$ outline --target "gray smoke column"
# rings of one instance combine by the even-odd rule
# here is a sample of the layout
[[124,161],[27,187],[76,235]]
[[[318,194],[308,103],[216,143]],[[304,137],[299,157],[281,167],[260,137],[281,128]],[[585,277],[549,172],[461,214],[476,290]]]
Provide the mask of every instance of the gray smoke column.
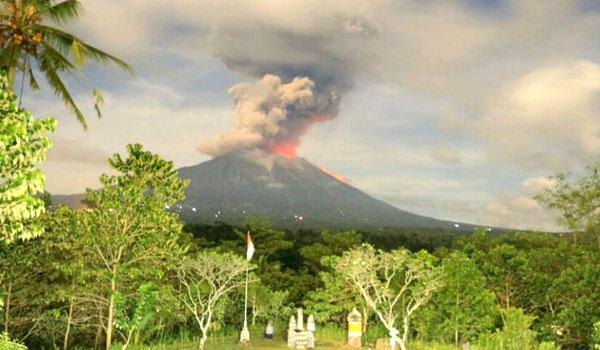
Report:
[[285,83],[279,76],[267,74],[260,79],[253,82],[240,83],[232,86],[227,92],[234,96],[235,103],[234,124],[232,128],[219,132],[214,138],[199,145],[198,150],[209,155],[217,156],[236,149],[247,148],[259,148],[291,158],[296,157],[295,149],[300,143],[300,138],[313,123],[325,121],[335,118],[338,112],[339,98],[334,87],[319,89],[315,86],[315,82],[307,77],[296,77]]
[[[317,0],[295,1],[272,1],[256,6],[256,2],[245,0],[221,0],[213,2],[205,9],[206,19],[210,24],[205,30],[210,33],[205,43],[207,52],[220,60],[230,69],[257,80],[253,82],[234,85],[229,91],[234,97],[236,103],[234,125],[198,147],[199,151],[215,156],[237,148],[260,148],[289,157],[294,157],[302,135],[315,123],[333,119],[337,116],[342,96],[353,87],[359,76],[378,77],[373,63],[379,56],[390,57],[386,54],[380,54],[381,28],[377,22],[382,16],[371,12],[381,7],[369,0],[360,0],[349,5],[345,2],[325,2]],[[386,77],[391,70],[385,70]],[[399,65],[396,58],[394,64]]]

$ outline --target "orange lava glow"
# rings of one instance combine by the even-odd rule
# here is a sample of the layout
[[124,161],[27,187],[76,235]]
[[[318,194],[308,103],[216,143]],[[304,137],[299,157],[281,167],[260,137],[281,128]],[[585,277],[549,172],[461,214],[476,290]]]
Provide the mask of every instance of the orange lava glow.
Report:
[[270,152],[273,153],[280,155],[288,159],[292,159],[297,157],[295,150],[298,145],[293,143],[288,143],[286,144],[279,144],[274,146],[269,149]]
[[[300,144],[300,137],[305,134],[312,124],[324,122],[335,118],[335,115],[315,115],[308,118],[298,127],[285,139],[279,139],[262,147],[269,152],[280,155],[288,159],[292,159],[297,158],[296,149]],[[330,172],[329,172],[327,173],[335,177],[337,176]]]
[[326,168],[321,166],[317,166],[320,170],[336,179],[337,180],[344,183],[349,184],[351,180],[348,178],[341,175],[337,174],[330,170]]

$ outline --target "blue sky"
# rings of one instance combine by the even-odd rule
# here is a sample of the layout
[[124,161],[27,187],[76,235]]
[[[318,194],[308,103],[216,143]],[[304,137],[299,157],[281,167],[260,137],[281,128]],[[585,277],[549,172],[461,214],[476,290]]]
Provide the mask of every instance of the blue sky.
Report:
[[108,170],[106,159],[114,152],[123,152],[127,143],[138,142],[183,167],[211,159],[196,148],[234,124],[235,104],[227,89],[243,81],[252,86],[267,73],[281,76],[284,85],[297,75],[310,78],[315,94],[331,85],[341,97],[337,118],[313,125],[303,136],[296,154],[351,179],[351,184],[402,209],[436,218],[521,228],[558,230],[551,214],[532,199],[534,193],[553,183],[546,177],[561,171],[580,172],[583,166],[598,160],[600,149],[600,8],[595,1],[473,1],[359,0],[355,1],[157,0],[81,0],[86,14],[69,28],[89,42],[127,60],[136,69],[133,77],[110,67],[87,66],[85,84],[102,89],[106,102],[103,120],[95,120],[88,95],[74,86],[78,100],[88,116],[89,130],[85,133],[72,115],[46,91],[25,94],[23,104],[39,116],[56,116],[59,121],[54,147],[43,167],[47,175],[47,189],[54,193],[77,193],[98,185],[97,177]]

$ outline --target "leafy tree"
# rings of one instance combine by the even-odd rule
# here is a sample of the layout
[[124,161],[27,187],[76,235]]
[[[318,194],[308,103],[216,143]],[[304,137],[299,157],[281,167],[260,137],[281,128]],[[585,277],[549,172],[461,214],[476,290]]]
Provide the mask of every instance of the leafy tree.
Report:
[[199,344],[199,350],[203,349],[208,336],[209,327],[212,321],[219,303],[229,293],[245,283],[245,275],[249,266],[246,260],[230,253],[220,254],[213,252],[203,252],[185,260],[177,271],[179,280],[182,286],[180,297],[181,301],[192,315],[198,326],[202,335]]
[[[134,332],[139,332],[145,330],[150,325],[155,312],[155,309],[160,302],[159,291],[158,287],[151,283],[146,283],[138,288],[135,298],[126,299],[122,294],[118,293],[115,299],[115,310],[116,328],[124,332],[124,343],[122,350],[126,349],[130,343]],[[130,317],[129,311],[128,302],[133,304],[133,312]]]
[[43,273],[43,265],[39,264],[42,260],[38,258],[42,254],[43,250],[36,240],[29,241],[20,241],[9,245],[4,242],[0,242],[0,270],[4,274],[3,281],[0,285],[0,294],[3,300],[3,314],[0,322],[3,326],[2,331],[10,335],[15,339],[23,340],[37,328],[37,323],[30,315],[43,313],[39,305],[46,302],[45,290],[51,287],[42,279]]
[[356,293],[351,283],[335,270],[335,266],[339,263],[340,256],[327,256],[322,258],[321,263],[323,270],[319,273],[323,286],[316,289],[308,293],[308,298],[306,301],[306,312],[314,315],[317,321],[323,323],[330,322],[334,322],[341,326],[345,325],[349,313],[355,308],[363,310],[363,329],[365,329],[368,322],[368,311],[369,306],[364,302],[360,294]]
[[440,287],[442,282],[442,275],[440,269],[434,266],[435,258],[424,250],[414,254],[404,249],[399,249],[389,252],[374,249],[371,245],[365,244],[358,248],[353,249],[343,254],[335,267],[336,271],[348,281],[362,297],[367,305],[371,308],[385,327],[390,331],[394,327],[398,318],[402,318],[402,335],[398,340],[402,350],[406,350],[406,343],[408,339],[411,318],[416,311],[430,300],[434,291]]
[[265,321],[272,318],[276,320],[281,316],[284,310],[289,292],[287,291],[274,291],[258,282],[253,285],[249,292],[249,296],[252,312],[252,319],[251,324],[254,325],[257,319]]
[[520,251],[512,245],[503,244],[493,248],[486,254],[482,254],[477,257],[484,273],[488,279],[488,287],[496,294],[499,304],[506,309],[519,304],[521,298],[524,292],[523,285],[529,270],[527,258],[524,252]]
[[360,245],[362,237],[361,234],[354,231],[349,231],[335,232],[323,231],[321,234],[321,242],[317,242],[300,248],[300,255],[304,258],[304,262],[310,267],[312,271],[317,272],[322,271],[321,260],[324,256],[341,255],[343,252],[356,247]]
[[557,210],[562,214],[558,219],[558,223],[567,227],[572,233],[576,243],[578,232],[584,232],[596,235],[598,249],[600,250],[600,212],[597,210],[600,205],[600,162],[597,163],[586,167],[587,174],[572,182],[569,179],[569,174],[559,174],[553,177],[555,184],[554,186],[545,190],[536,196],[537,200],[546,204],[549,208]]
[[[8,71],[8,90],[12,92],[18,71],[21,75],[21,86],[27,78],[30,87],[34,90],[40,89],[34,71],[39,71],[53,90],[74,113],[85,129],[86,125],[83,114],[75,102],[61,75],[65,74],[73,76],[80,72],[80,68],[89,60],[104,64],[113,63],[131,73],[131,68],[122,60],[84,42],[77,37],[59,28],[61,26],[69,23],[78,18],[83,11],[79,0],[66,0],[57,2],[52,0],[1,0],[0,5],[0,66]],[[100,109],[103,99],[98,90],[93,89],[92,94],[95,99],[96,110],[100,117]]]
[[600,321],[600,286],[598,282],[600,278],[600,256],[591,252],[587,252],[578,257],[577,262],[563,270],[553,284],[550,291],[552,299],[556,300],[556,323],[564,328],[566,333],[560,340],[565,346],[587,346],[592,342],[593,326],[595,322]]
[[535,317],[525,315],[522,309],[509,308],[501,310],[503,322],[503,328],[492,335],[482,336],[480,343],[482,350],[494,350],[498,349],[511,350],[533,350],[537,348],[536,333],[530,328]]
[[285,232],[274,228],[271,222],[263,218],[250,216],[246,216],[244,220],[243,226],[245,230],[235,229],[238,239],[234,241],[238,251],[245,253],[246,245],[246,238],[247,232],[250,232],[255,248],[254,258],[258,259],[264,257],[265,261],[269,261],[272,256],[279,251],[291,248],[294,243],[285,239]]
[[52,118],[37,120],[26,110],[18,107],[15,95],[7,91],[7,80],[6,75],[3,71],[0,76],[0,221],[0,241],[12,242],[17,239],[27,240],[40,235],[44,231],[38,219],[45,209],[43,200],[35,197],[36,194],[43,191],[46,179],[41,171],[35,165],[46,158],[46,151],[51,147],[52,143],[44,134],[55,131],[56,120]]
[[167,212],[164,208],[184,199],[184,189],[188,182],[179,178],[172,162],[163,160],[159,156],[143,150],[141,144],[127,145],[128,158],[124,159],[116,153],[108,162],[120,174],[100,176],[103,187],[97,191],[87,190],[86,199],[90,206],[85,217],[84,237],[80,240],[80,246],[76,248],[89,253],[88,259],[96,258],[98,266],[97,277],[107,288],[96,293],[95,298],[106,307],[106,349],[110,350],[115,319],[115,298],[127,291],[134,293],[141,280],[146,283],[150,279],[159,279],[163,277],[164,271],[172,265],[174,257],[179,255],[184,251],[177,244],[182,227],[177,214]]
[[485,278],[474,263],[461,252],[454,252],[443,260],[442,267],[444,274],[444,284],[433,298],[434,312],[441,322],[438,326],[438,333],[444,335],[446,339],[453,339],[456,347],[462,342],[472,339],[477,335],[488,330],[493,327],[496,312],[495,295],[487,290]]
[[60,205],[56,210],[46,213],[43,218],[43,224],[47,233],[40,243],[44,248],[45,252],[44,257],[47,261],[48,274],[58,274],[52,291],[54,302],[62,306],[57,309],[60,316],[51,321],[56,324],[64,321],[63,350],[68,349],[70,337],[74,327],[93,326],[92,320],[96,319],[99,310],[95,304],[87,302],[88,294],[102,287],[90,272],[98,269],[93,264],[93,259],[88,259],[88,251],[80,249],[80,240],[85,240],[85,233],[80,229],[86,226],[85,221],[86,211],[74,210]]

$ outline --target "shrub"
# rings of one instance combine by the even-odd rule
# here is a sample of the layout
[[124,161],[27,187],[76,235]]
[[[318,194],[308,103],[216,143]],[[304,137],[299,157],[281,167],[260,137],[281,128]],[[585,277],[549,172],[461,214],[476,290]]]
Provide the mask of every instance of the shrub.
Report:
[[[536,335],[535,331],[531,330],[531,324],[535,317],[525,315],[522,309],[509,308],[501,311],[504,324],[503,329],[497,331],[493,334],[490,334],[480,337],[480,346],[482,350],[532,350],[537,348]],[[544,348],[544,350],[548,350],[551,348]]]
[[27,348],[23,345],[16,342],[10,340],[10,339],[6,333],[2,333],[1,335],[0,333],[0,350],[26,350]]

